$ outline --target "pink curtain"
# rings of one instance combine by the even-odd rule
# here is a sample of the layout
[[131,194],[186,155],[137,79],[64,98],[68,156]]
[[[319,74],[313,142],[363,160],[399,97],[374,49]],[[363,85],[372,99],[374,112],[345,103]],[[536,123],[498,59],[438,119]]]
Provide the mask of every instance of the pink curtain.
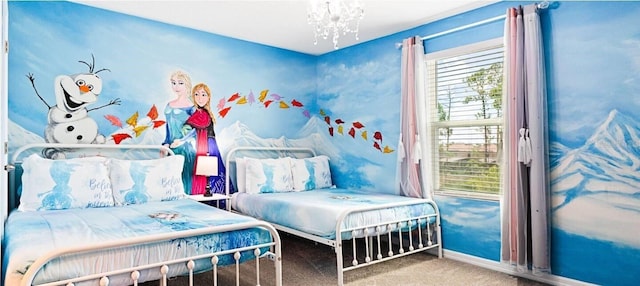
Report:
[[417,116],[418,112],[420,97],[424,98],[423,85],[424,78],[422,72],[424,64],[424,50],[421,37],[411,37],[403,41],[402,50],[401,73],[401,106],[400,110],[401,122],[399,143],[397,149],[398,159],[398,163],[396,180],[399,185],[401,195],[413,197],[422,197],[426,196],[423,192],[420,182],[420,167],[419,162],[422,155],[422,151],[419,134],[418,130],[422,130]]
[[502,239],[501,260],[516,267],[518,271],[531,271],[535,274],[550,272],[549,235],[549,203],[548,162],[546,120],[546,89],[541,27],[536,5],[508,9],[505,24],[505,120],[505,135],[509,143],[505,148],[506,165],[504,169],[505,189],[502,201]]

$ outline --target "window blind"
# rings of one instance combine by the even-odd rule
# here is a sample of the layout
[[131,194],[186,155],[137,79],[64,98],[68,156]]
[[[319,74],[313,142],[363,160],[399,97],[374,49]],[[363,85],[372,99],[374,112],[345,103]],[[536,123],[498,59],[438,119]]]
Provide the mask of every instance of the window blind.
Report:
[[437,117],[432,120],[432,129],[435,133],[434,156],[433,169],[438,171],[436,175],[438,192],[457,192],[467,194],[499,194],[501,189],[500,170],[500,152],[503,144],[502,127],[502,109],[503,47],[499,46],[470,51],[464,50],[455,55],[431,60],[428,64],[430,71],[430,81],[434,98],[431,108]]

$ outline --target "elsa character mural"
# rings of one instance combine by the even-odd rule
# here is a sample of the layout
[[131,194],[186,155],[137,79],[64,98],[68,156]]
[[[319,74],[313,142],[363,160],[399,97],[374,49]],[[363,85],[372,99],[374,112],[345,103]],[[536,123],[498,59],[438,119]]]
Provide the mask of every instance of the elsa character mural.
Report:
[[176,155],[183,155],[185,159],[183,166],[182,178],[184,189],[186,194],[191,194],[192,177],[195,164],[195,149],[193,144],[175,144],[174,142],[186,143],[187,139],[183,137],[191,131],[191,127],[183,125],[195,110],[194,106],[189,97],[191,91],[192,85],[190,76],[186,73],[182,71],[175,71],[170,78],[170,82],[172,89],[176,96],[176,98],[168,102],[164,110],[166,121],[166,135],[162,145],[168,146],[173,150]]

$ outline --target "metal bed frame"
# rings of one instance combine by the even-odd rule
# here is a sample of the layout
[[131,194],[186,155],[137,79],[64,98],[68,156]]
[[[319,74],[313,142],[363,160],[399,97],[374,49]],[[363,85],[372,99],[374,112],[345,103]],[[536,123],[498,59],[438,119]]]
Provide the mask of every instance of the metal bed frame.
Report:
[[[344,211],[336,222],[335,239],[330,239],[318,236],[280,225],[276,222],[269,221],[278,230],[333,247],[336,254],[337,275],[338,285],[344,285],[344,273],[349,271],[423,251],[434,250],[439,258],[442,258],[442,244],[439,209],[433,200],[417,198],[409,203],[393,203],[352,209]],[[435,212],[434,214],[423,214],[415,217],[382,222],[378,224],[363,225],[352,228],[342,229],[343,221],[350,215],[356,213],[401,206],[413,205],[414,204],[428,204],[432,206]],[[241,154],[261,153],[263,157],[270,158],[300,155],[304,157],[317,156],[312,148],[272,147],[236,147],[228,152],[226,156],[226,184],[227,206],[231,209],[230,178],[230,169],[233,164],[235,169],[235,159]],[[350,240],[342,240],[347,236],[351,236]],[[350,247],[344,249],[351,240]],[[348,249],[353,252],[347,254]],[[351,257],[351,261],[344,260]]]
[[[241,251],[252,251],[255,255],[256,285],[260,285],[260,258],[265,257],[274,263],[275,272],[273,285],[282,285],[282,257],[280,237],[276,229],[271,225],[262,221],[257,221],[218,226],[212,226],[163,234],[151,235],[122,240],[100,243],[82,247],[72,247],[54,250],[39,257],[26,271],[20,285],[31,285],[38,272],[50,261],[67,255],[99,253],[101,251],[130,246],[150,244],[177,239],[254,228],[261,228],[267,230],[271,235],[271,242],[247,246],[242,248],[228,249],[196,256],[181,257],[172,260],[107,271],[39,285],[74,285],[81,282],[98,280],[98,285],[105,286],[109,285],[109,278],[118,275],[127,275],[131,277],[131,283],[136,286],[142,270],[152,270],[162,275],[158,279],[161,286],[166,286],[170,277],[166,275],[171,267],[178,265],[185,265],[189,272],[184,274],[189,276],[189,285],[194,286],[193,281],[195,262],[200,259],[210,259],[212,265],[213,285],[218,285],[218,275],[220,270],[218,264],[218,258],[223,255],[233,255],[235,263],[235,277],[236,285],[240,285],[240,265]],[[136,149],[160,151],[159,156],[174,154],[169,148],[158,145],[109,145],[87,144],[31,144],[19,148],[14,154],[8,169],[10,178],[9,182],[10,192],[13,196],[9,202],[9,210],[15,208],[19,199],[16,194],[16,167],[21,165],[20,156],[28,150],[48,148],[93,150],[108,149]],[[260,249],[269,248],[267,252],[259,256]]]

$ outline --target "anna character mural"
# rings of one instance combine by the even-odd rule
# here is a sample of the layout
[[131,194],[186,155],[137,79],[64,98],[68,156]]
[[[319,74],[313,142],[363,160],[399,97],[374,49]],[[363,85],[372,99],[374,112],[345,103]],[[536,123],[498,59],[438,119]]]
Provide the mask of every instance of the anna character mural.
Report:
[[[196,156],[213,156],[217,157],[218,165],[218,174],[213,176],[208,177],[194,174],[192,179],[191,190],[191,195],[205,194],[208,183],[211,193],[225,194],[225,176],[226,170],[216,139],[214,127],[215,123],[215,118],[211,110],[210,102],[211,100],[211,92],[209,87],[203,83],[199,83],[193,87],[191,98],[195,105],[195,110],[191,116],[186,120],[185,124],[191,131],[185,137],[185,139],[191,138],[195,136],[196,148]],[[193,170],[198,169],[195,164]],[[222,201],[220,207],[224,206]]]

